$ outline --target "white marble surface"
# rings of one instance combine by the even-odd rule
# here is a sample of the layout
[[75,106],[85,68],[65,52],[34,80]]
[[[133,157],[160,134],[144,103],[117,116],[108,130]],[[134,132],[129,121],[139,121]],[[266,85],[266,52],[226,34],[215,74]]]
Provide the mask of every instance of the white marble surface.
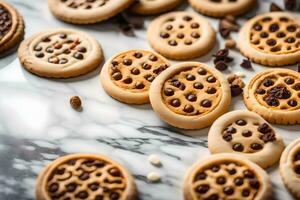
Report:
[[[45,165],[60,155],[77,152],[99,153],[107,155],[122,163],[133,172],[137,182],[141,200],[183,200],[181,188],[183,176],[188,167],[200,158],[209,155],[206,142],[208,129],[193,131],[184,131],[172,128],[160,121],[148,105],[140,106],[131,106],[120,103],[109,97],[100,85],[98,76],[100,69],[82,77],[65,80],[44,79],[31,74],[20,67],[15,51],[8,56],[0,59],[0,200],[25,200],[34,199],[34,189],[35,179],[37,175]],[[117,23],[111,20],[107,22],[88,26],[79,26],[67,24],[56,20],[48,10],[46,0],[7,0],[12,4],[23,14],[26,24],[26,37],[38,31],[54,27],[66,27],[79,29],[87,32],[96,38],[102,45],[107,59],[114,54],[127,49],[136,48],[150,49],[145,37],[145,30],[136,31],[136,37],[127,37],[120,33]],[[268,170],[271,177],[276,199],[281,200],[289,200],[293,199],[283,186],[276,166]],[[246,72],[245,82],[256,72],[266,68],[255,64],[253,70],[244,70],[239,65],[243,57],[237,52],[232,52],[235,61],[226,73],[235,72]],[[276,130],[284,137],[286,144],[299,137],[300,126],[281,126],[275,125]],[[69,97],[77,94],[82,97],[84,110],[76,113],[69,105]],[[147,183],[146,176],[149,171],[155,171],[161,173],[162,181],[158,184]],[[162,158],[163,166],[158,168],[152,166],[147,162],[148,155],[156,153]],[[257,12],[266,12],[269,8],[270,1],[260,0],[260,7],[253,12],[246,15],[244,19],[253,15]],[[218,44],[210,54],[197,60],[212,64],[211,54],[223,45],[223,40],[218,36]],[[241,97],[236,97],[231,104],[231,110],[245,108]],[[192,10],[187,5],[183,5],[178,10]],[[217,20],[209,19],[213,24],[217,29]],[[282,5],[282,0],[277,0],[278,5]],[[152,19],[147,18],[146,25]],[[194,135],[192,137],[182,135],[184,134]],[[297,69],[293,65],[289,68]],[[241,25],[244,20],[240,20]]]

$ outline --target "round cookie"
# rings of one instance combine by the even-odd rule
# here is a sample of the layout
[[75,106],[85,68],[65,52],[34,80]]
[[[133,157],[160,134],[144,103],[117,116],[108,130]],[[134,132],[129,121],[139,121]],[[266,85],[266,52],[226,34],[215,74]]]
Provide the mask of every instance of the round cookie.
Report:
[[40,76],[58,78],[66,78],[73,77],[88,73],[97,67],[99,67],[103,59],[103,56],[100,44],[93,38],[82,32],[70,29],[53,29],[51,30],[37,33],[22,42],[18,51],[18,56],[20,61],[24,68],[31,72]]
[[169,67],[168,61],[163,57],[156,53],[144,50],[130,50],[128,51],[122,52],[114,56],[107,61],[103,67],[100,76],[101,83],[105,91],[111,96],[119,101],[126,103],[133,104],[143,104],[149,102],[149,91],[150,85],[155,78],[164,70]]
[[237,110],[224,114],[214,122],[209,131],[208,138],[208,147],[211,153],[233,153],[238,154],[264,168],[270,167],[279,161],[281,153],[284,149],[284,143],[282,137],[278,134],[275,131],[263,118],[256,113],[244,110]]
[[11,48],[19,43],[22,39],[24,35],[24,24],[22,16],[18,13],[18,11],[9,4],[3,1],[0,1],[0,49],[0,53],[1,53]]
[[166,57],[177,60],[183,60],[190,59],[201,56],[207,53],[212,49],[214,45],[216,40],[216,36],[215,32],[209,22],[205,19],[194,13],[190,12],[171,12],[160,16],[152,21],[148,28],[147,33],[148,40],[153,49],[161,54]]
[[233,15],[235,16],[243,14],[250,10],[250,9],[254,7],[256,0],[189,0],[190,5],[196,10],[201,13],[209,16],[216,17],[223,17],[227,15]]
[[211,199],[215,200],[219,199],[226,200],[238,199],[249,200],[267,200],[271,199],[271,184],[268,175],[264,170],[254,163],[238,155],[234,154],[225,153],[223,154],[218,154],[211,156],[196,163],[189,169],[184,180],[183,191],[185,200],[202,200]]
[[66,199],[70,200],[87,199],[93,199],[98,200],[102,199],[119,200],[132,200],[137,198],[137,189],[133,178],[129,171],[128,171],[122,166],[116,162],[102,155],[90,154],[72,154],[70,155],[64,156],[57,159],[45,168],[38,177],[36,183],[36,200],[45,200]]
[[288,190],[298,199],[300,199],[300,187],[299,189],[300,181],[300,139],[297,139],[287,146],[287,147],[282,154],[280,161],[280,174],[283,181]]
[[272,69],[263,71],[258,73],[249,81],[244,90],[244,101],[248,109],[257,113],[268,121],[272,123],[281,124],[300,124],[300,73],[292,70],[279,68],[277,69]]
[[262,14],[255,17],[250,20],[244,24],[240,31],[239,36],[239,46],[241,53],[248,57],[252,61],[261,64],[269,66],[281,66],[285,65],[294,64],[300,62],[300,20],[291,14],[286,12],[272,12],[270,13]]
[[114,16],[123,11],[131,5],[135,0],[124,0],[120,1],[110,0],[48,0],[48,4],[51,11],[57,18],[66,22],[77,24],[89,24],[99,22],[105,20]]
[[221,73],[205,64],[197,62],[185,62],[174,65],[163,72],[155,79],[150,88],[150,101],[153,109],[161,119],[174,126],[179,128],[190,129],[198,129],[206,127],[210,125],[221,115],[227,111],[231,100],[230,88],[226,80]]
[[130,11],[136,14],[143,15],[148,15],[157,14],[161,13],[166,12],[173,9],[179,5],[182,1],[183,0],[139,0],[130,7]]

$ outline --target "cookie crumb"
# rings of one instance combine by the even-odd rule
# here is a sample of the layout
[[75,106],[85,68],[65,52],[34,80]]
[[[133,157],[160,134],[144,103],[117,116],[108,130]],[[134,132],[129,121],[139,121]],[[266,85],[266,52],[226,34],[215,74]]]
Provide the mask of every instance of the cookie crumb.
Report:
[[159,182],[161,179],[161,177],[159,173],[155,172],[151,172],[149,173],[148,173],[147,177],[148,181],[152,182],[153,183]]
[[74,96],[70,98],[70,103],[73,109],[77,110],[81,108],[82,104],[81,100],[79,96]]
[[238,96],[243,93],[243,89],[245,86],[245,84],[240,77],[235,74],[230,74],[232,75],[229,75],[227,79],[229,84],[230,84],[231,94],[234,97]]
[[230,49],[232,49],[236,47],[236,43],[235,40],[231,39],[227,39],[226,41],[225,39],[225,48]]
[[160,158],[159,159],[158,155],[153,154],[148,157],[148,161],[153,165],[157,166],[161,166],[162,164]]
[[215,68],[219,70],[220,71],[225,71],[228,67],[228,65],[223,61],[219,61],[215,64]]

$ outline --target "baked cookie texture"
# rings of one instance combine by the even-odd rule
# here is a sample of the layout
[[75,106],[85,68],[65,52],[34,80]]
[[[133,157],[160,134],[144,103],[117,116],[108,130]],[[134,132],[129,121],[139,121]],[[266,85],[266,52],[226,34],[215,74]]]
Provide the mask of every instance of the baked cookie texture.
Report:
[[213,47],[215,43],[216,39],[216,34],[214,30],[210,24],[207,20],[194,13],[190,12],[171,12],[160,16],[152,21],[147,30],[147,37],[150,44],[153,49],[158,52],[162,55],[168,58],[176,60],[185,60],[194,58],[202,56],[209,52]]
[[166,12],[173,9],[178,6],[183,1],[181,0],[139,0],[130,7],[130,11],[133,13],[141,15],[150,15],[157,14],[161,13]]
[[217,154],[201,160],[194,164],[188,171],[184,179],[183,192],[185,200],[220,199],[225,200],[234,199],[257,200],[271,200],[272,192],[270,180],[268,175],[264,170],[254,163],[241,156],[234,154],[224,153],[222,154]]
[[24,35],[24,28],[25,28],[23,19],[19,12],[12,6],[4,1],[0,0],[0,24],[1,28],[0,33],[0,54],[8,50],[19,43],[22,39]]
[[105,91],[111,96],[119,101],[130,104],[143,104],[149,102],[149,89],[152,82],[159,74],[170,66],[169,62],[165,58],[158,54],[150,51],[142,50],[130,50],[123,52],[119,53],[108,60],[103,67],[100,76],[101,83]]
[[106,20],[116,15],[124,10],[130,6],[135,0],[124,0],[120,1],[110,0],[79,0],[81,1],[75,0],[48,0],[48,5],[51,11],[55,17],[66,22],[77,24],[88,24],[95,23]]
[[227,111],[231,100],[231,95],[228,83],[221,73],[205,64],[197,62],[184,62],[172,66],[164,71],[155,79],[150,88],[150,101],[153,109],[160,118],[171,125],[179,128],[188,129],[198,129],[206,127],[212,124],[216,119]]
[[208,139],[208,145],[210,152],[214,154],[221,153],[231,153],[238,154],[264,168],[270,167],[279,161],[281,154],[284,149],[284,143],[282,137],[259,115],[253,112],[242,110],[236,110],[223,115],[214,122],[209,130]]
[[188,0],[190,5],[197,11],[203,14],[214,17],[223,17],[227,15],[235,15],[233,16],[241,15],[252,9],[256,3],[256,0]]
[[243,54],[252,61],[261,64],[269,66],[281,66],[293,64],[300,62],[300,19],[293,15],[287,12],[270,12],[272,13],[267,13],[256,16],[244,24],[239,33],[239,38],[238,42],[241,53]]
[[271,123],[280,124],[300,124],[300,73],[293,70],[279,68],[276,69],[271,69],[263,71],[258,73],[249,81],[244,90],[244,101],[248,109],[257,113]]
[[51,30],[40,32],[33,35],[21,43],[18,52],[19,59],[24,68],[33,73],[43,77],[62,78],[66,78],[73,77],[85,74],[100,66],[103,59],[103,55],[101,47],[97,40],[82,32],[71,29],[51,29]]
[[280,174],[283,181],[287,189],[298,199],[300,199],[300,187],[299,189],[300,181],[300,138],[299,138],[288,145],[286,149],[284,151],[281,157],[280,164]]
[[36,184],[36,200],[43,200],[68,199],[70,200],[87,199],[93,199],[97,200],[99,199],[122,200],[133,200],[137,198],[137,189],[132,175],[121,165],[107,157],[101,155],[91,154],[72,154],[70,155],[64,156],[57,159],[46,167],[38,176]]

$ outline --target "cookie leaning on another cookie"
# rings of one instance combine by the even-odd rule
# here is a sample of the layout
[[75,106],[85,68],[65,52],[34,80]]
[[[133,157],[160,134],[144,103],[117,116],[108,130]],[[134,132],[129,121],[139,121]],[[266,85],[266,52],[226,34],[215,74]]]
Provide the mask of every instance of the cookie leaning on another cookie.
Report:
[[104,89],[109,95],[118,100],[125,103],[134,104],[143,104],[149,102],[149,91],[150,85],[155,78],[164,70],[169,67],[168,61],[163,57],[156,53],[144,50],[130,50],[128,51],[122,52],[114,56],[106,62],[102,69],[100,76],[101,83]]
[[46,31],[37,33],[22,42],[18,51],[18,55],[20,62],[24,68],[33,73],[43,77],[64,78],[74,77],[85,74],[100,66],[103,59],[103,56],[101,47],[97,40],[82,32],[70,29],[53,29]]
[[284,151],[281,157],[280,164],[280,174],[283,181],[288,190],[298,199],[300,199],[300,187],[299,189],[300,182],[300,138],[299,138],[288,145],[286,149]]
[[159,17],[153,20],[148,27],[147,32],[147,37],[150,44],[153,49],[168,58],[178,60],[184,60],[193,58],[201,56],[207,53],[212,49],[214,45],[216,40],[216,36],[215,32],[209,22],[205,19],[194,13],[190,12],[170,12]]
[[183,190],[185,200],[220,199],[224,200],[231,199],[242,200],[240,199],[253,200],[271,200],[272,192],[270,180],[268,175],[264,170],[254,163],[242,157],[235,154],[224,153],[211,156],[205,159],[200,160],[191,167],[186,174],[184,181]]
[[149,15],[162,13],[173,9],[177,6],[183,1],[181,0],[139,0],[130,7],[130,11],[133,13],[141,15]]
[[22,16],[20,15],[18,11],[9,4],[3,1],[0,1],[0,19],[1,23],[0,38],[0,54],[16,45],[17,44],[21,41],[24,35],[24,24]]
[[66,199],[72,200],[85,199],[92,199],[129,200],[133,200],[137,198],[137,189],[133,178],[129,171],[128,171],[122,166],[116,162],[102,155],[90,154],[72,154],[70,155],[64,156],[57,159],[47,166],[39,175],[36,182],[36,200],[43,200]]
[[281,154],[284,148],[283,138],[260,116],[256,113],[245,110],[237,110],[224,114],[214,122],[209,131],[208,138],[208,146],[211,153],[234,153],[242,156],[259,165],[263,168],[266,168],[271,166],[278,162]]
[[150,101],[153,109],[160,118],[175,127],[187,129],[198,129],[206,127],[212,124],[214,120],[227,111],[230,104],[231,98],[230,89],[227,81],[220,72],[202,63],[196,62],[185,62],[174,65],[163,72],[155,79],[150,88]]
[[110,0],[84,0],[80,1],[74,0],[48,0],[48,4],[51,11],[57,18],[66,22],[77,24],[89,24],[99,22],[110,18],[125,10],[127,8],[135,1],[133,0],[124,0],[120,1]]
[[257,63],[269,66],[282,66],[286,65],[293,64],[300,62],[300,20],[295,16],[289,13],[285,12],[273,12],[269,13],[263,14],[257,16],[246,22],[240,31],[239,36],[239,47],[242,54],[243,54],[251,60]]
[[249,81],[244,90],[244,101],[248,109],[257,113],[268,121],[272,123],[281,124],[300,124],[300,73],[292,70],[287,69],[277,68],[263,71],[258,73]]
[[223,17],[227,15],[234,15],[234,16],[243,14],[250,10],[252,8],[253,8],[256,3],[256,0],[189,0],[190,5],[196,10],[201,13],[209,16],[216,17]]

